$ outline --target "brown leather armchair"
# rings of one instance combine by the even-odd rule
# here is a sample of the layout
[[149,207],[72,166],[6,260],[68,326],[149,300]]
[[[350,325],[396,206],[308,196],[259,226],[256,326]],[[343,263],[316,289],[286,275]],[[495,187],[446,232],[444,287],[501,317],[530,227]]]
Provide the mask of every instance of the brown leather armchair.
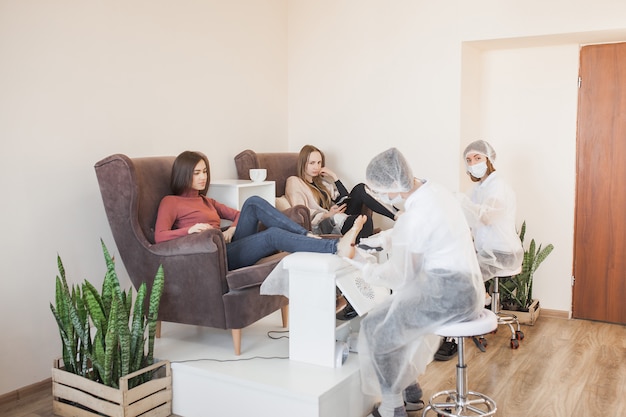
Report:
[[[255,265],[231,271],[227,270],[226,247],[221,230],[214,229],[161,243],[154,243],[154,228],[159,203],[164,196],[170,194],[169,183],[174,156],[131,158],[121,154],[115,154],[95,163],[95,170],[109,223],[122,261],[135,288],[146,281],[149,291],[159,265],[164,265],[165,283],[159,310],[158,320],[232,330],[235,355],[241,353],[241,329],[274,312],[280,308],[282,312],[283,325],[287,327],[287,311],[288,301],[285,297],[260,295],[260,285],[284,254],[278,254],[260,261]],[[285,213],[306,228],[310,224],[308,208],[297,206]]]

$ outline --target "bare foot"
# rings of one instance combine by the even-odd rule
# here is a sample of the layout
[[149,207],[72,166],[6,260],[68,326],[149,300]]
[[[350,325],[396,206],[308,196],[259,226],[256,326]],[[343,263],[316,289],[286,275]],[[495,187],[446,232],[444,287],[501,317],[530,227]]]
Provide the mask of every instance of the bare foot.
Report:
[[355,247],[357,235],[358,235],[367,219],[366,215],[361,215],[356,218],[353,225],[351,229],[342,236],[337,244],[337,255],[348,258],[352,259],[355,254]]
[[321,239],[322,237],[317,235],[310,232],[309,232],[305,235],[308,237],[317,239]]

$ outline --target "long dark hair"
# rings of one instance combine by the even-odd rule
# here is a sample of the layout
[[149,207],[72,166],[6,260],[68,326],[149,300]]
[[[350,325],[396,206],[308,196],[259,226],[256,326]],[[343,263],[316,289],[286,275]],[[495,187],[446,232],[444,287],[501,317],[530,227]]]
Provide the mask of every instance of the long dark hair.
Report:
[[201,160],[204,160],[207,170],[207,182],[205,188],[199,192],[202,195],[206,195],[210,182],[210,172],[208,159],[203,153],[191,151],[185,151],[178,155],[173,164],[171,174],[170,185],[172,192],[176,195],[181,195],[190,190],[193,182],[193,173],[196,166]]
[[328,193],[324,193],[319,190],[326,190],[324,182],[320,176],[313,177],[312,180],[314,185],[310,184],[306,179],[306,168],[310,154],[314,152],[319,152],[322,160],[322,167],[325,167],[325,156],[323,152],[314,146],[310,145],[305,145],[300,151],[297,166],[298,177],[304,181],[307,186],[308,186],[321,207],[329,210],[332,205],[332,201],[331,197]]

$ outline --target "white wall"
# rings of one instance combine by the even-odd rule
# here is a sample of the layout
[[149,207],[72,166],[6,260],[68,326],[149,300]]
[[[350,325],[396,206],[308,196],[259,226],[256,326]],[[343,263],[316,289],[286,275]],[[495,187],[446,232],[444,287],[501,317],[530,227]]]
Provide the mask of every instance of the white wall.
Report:
[[[524,219],[527,224],[525,240],[526,248],[533,237],[538,244],[554,243],[555,249],[536,273],[533,294],[545,308],[568,311],[571,305],[571,286],[575,181],[576,114],[577,108],[578,45],[565,45],[530,48],[522,48],[487,51],[482,55],[482,94],[477,103],[481,114],[478,120],[480,127],[479,137],[489,140],[498,154],[495,166],[517,192],[517,226],[521,226]],[[465,179],[463,186],[469,186],[470,181]]]
[[459,67],[461,45],[456,36],[455,18],[447,6],[434,2],[410,1],[350,1],[319,0],[315,1],[291,1],[289,12],[289,141],[291,150],[298,150],[306,143],[314,144],[326,152],[329,163],[349,186],[363,180],[366,165],[374,154],[395,145],[410,158],[417,176],[436,176],[438,180],[455,187],[459,181],[456,167],[459,131],[458,121]]
[[512,183],[518,195],[518,224],[527,219],[527,244],[532,237],[539,243],[555,245],[555,250],[537,272],[534,293],[544,308],[569,312],[571,308],[570,278],[572,269],[578,53],[580,44],[626,40],[626,3],[619,1],[598,1],[548,2],[533,0],[524,2],[478,1],[435,2],[406,0],[383,3],[379,1],[293,1],[289,3],[289,147],[295,151],[305,143],[312,143],[327,151],[341,176],[351,185],[363,179],[365,166],[372,155],[395,145],[410,159],[416,174],[442,183],[453,190],[466,190],[471,185],[463,171],[461,152],[468,142],[481,138],[492,142],[498,153],[497,167]]
[[[112,153],[121,152],[133,156],[178,153],[187,148],[208,152],[214,177],[235,175],[232,157],[242,149],[297,151],[306,142],[326,150],[330,162],[349,186],[361,180],[370,157],[391,146],[397,146],[409,157],[417,175],[433,179],[455,190],[469,185],[461,172],[460,151],[476,135],[492,135],[500,156],[498,167],[514,181],[520,201],[519,218],[529,219],[529,235],[558,247],[540,271],[536,292],[545,308],[569,310],[570,287],[566,276],[571,272],[575,93],[566,78],[576,73],[575,44],[626,39],[626,3],[620,0],[592,0],[506,2],[491,0],[433,2],[422,0],[359,0],[115,1],[84,1],[0,0],[0,183],[5,195],[0,213],[4,221],[0,247],[3,277],[0,283],[0,395],[50,377],[51,360],[60,354],[60,342],[47,303],[52,302],[57,251],[63,258],[69,275],[75,282],[87,278],[98,284],[104,271],[98,240],[101,236],[115,253],[93,172],[93,163]],[[512,132],[500,117],[517,123],[513,109],[527,122]],[[529,66],[530,76],[519,82],[523,67],[512,67],[510,60]],[[550,144],[550,148],[533,153],[524,141],[532,139],[531,145]],[[536,65],[538,58],[550,61],[549,72]],[[519,179],[529,168],[534,174],[529,180]],[[501,87],[520,100],[499,93]]]
[[[205,151],[210,158],[213,176],[226,178],[235,176],[234,155],[245,148],[284,150],[287,143],[287,8],[285,0],[191,1],[75,1],[0,0],[0,182],[4,197],[0,211],[3,222],[0,246],[2,273],[0,287],[0,395],[50,377],[51,359],[60,356],[60,339],[48,304],[53,300],[57,253],[62,256],[70,281],[79,282],[86,278],[99,287],[105,271],[99,244],[101,236],[113,254],[117,252],[105,216],[93,168],[95,162],[115,152],[135,156],[175,154],[187,149]],[[123,288],[131,287],[123,267],[119,266]]]

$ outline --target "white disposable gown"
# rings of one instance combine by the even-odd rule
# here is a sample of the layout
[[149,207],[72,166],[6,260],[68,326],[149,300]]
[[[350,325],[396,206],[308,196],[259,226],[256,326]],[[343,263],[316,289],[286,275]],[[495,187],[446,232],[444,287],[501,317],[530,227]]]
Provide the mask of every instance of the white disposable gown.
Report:
[[383,303],[373,309],[362,320],[358,344],[363,390],[368,395],[393,394],[399,393],[415,381],[431,360],[440,343],[440,338],[434,335],[434,330],[442,324],[461,321],[475,317],[483,310],[484,288],[469,228],[459,204],[453,194],[437,184],[426,182],[405,201],[405,213],[399,217],[393,229],[383,232],[379,242],[388,242],[389,260],[380,264],[368,264],[362,269],[363,278],[372,284],[385,286],[393,290],[392,295]]
[[468,196],[460,193],[461,204],[472,232],[478,259],[484,282],[496,276],[519,269],[522,263],[524,251],[515,227],[516,205],[516,199],[514,191],[496,172],[492,172],[485,180],[475,185]]

